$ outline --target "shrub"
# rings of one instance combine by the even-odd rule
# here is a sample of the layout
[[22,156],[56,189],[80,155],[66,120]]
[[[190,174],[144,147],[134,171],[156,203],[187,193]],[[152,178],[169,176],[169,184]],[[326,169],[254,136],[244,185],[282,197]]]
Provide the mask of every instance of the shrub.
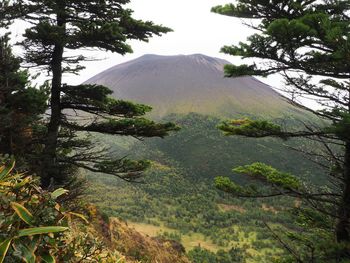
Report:
[[14,167],[14,161],[10,161],[3,165],[0,164],[0,263],[25,262],[31,263],[40,262],[122,262],[118,254],[108,250],[101,240],[99,240],[98,233],[91,224],[90,225],[84,215],[66,210],[64,206],[60,205],[57,199],[67,193],[67,190],[60,188],[52,192],[46,191],[40,188],[38,179],[22,173],[15,172]]
[[0,230],[0,262],[3,262],[6,258],[6,262],[17,262],[21,260],[25,262],[35,262],[40,260],[44,262],[54,262],[56,256],[64,246],[63,233],[69,229],[67,219],[59,204],[55,202],[56,198],[65,193],[65,189],[58,189],[52,193],[44,191],[38,187],[37,180],[27,175],[14,172],[14,161],[0,167]]

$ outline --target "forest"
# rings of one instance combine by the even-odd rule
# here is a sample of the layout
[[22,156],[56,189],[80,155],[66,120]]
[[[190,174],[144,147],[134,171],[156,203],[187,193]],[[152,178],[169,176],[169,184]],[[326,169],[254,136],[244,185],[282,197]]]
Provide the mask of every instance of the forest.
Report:
[[[79,84],[67,83],[67,76],[79,76],[93,58],[85,55],[87,50],[108,54],[126,55],[133,52],[132,40],[148,45],[151,39],[166,38],[174,29],[156,22],[137,18],[126,0],[81,1],[77,0],[15,0],[0,2],[0,263],[25,262],[83,262],[214,263],[249,262],[350,263],[350,3],[346,0],[296,0],[274,1],[241,0],[211,7],[207,14],[230,18],[231,24],[240,23],[253,32],[243,43],[232,36],[234,44],[221,47],[221,54],[242,59],[238,64],[201,54],[185,55],[146,55],[110,68]],[[260,81],[272,75],[283,79],[283,85],[274,88]],[[18,27],[24,27],[22,35],[14,34]]]

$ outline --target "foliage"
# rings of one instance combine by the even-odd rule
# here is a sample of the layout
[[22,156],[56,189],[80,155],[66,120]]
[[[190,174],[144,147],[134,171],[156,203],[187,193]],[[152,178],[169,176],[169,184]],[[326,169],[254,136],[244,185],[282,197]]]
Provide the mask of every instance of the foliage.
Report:
[[192,250],[188,253],[190,258],[193,261],[191,262],[200,263],[200,262],[207,263],[215,263],[217,262],[215,256],[215,254],[211,252],[204,249],[199,248],[201,247],[196,247],[196,248]]
[[[20,65],[21,59],[13,55],[9,41],[9,36],[6,34],[0,37],[0,121],[1,125],[0,130],[0,154],[13,154],[17,156],[18,164],[23,165],[27,164],[29,169],[34,170],[34,160],[40,152],[40,143],[33,143],[34,141],[39,142],[42,138],[42,131],[45,130],[41,122],[42,115],[47,108],[47,103],[48,95],[45,85],[37,88],[30,85],[28,72],[20,69]],[[31,159],[31,161],[25,161]]]
[[300,188],[300,181],[295,177],[287,173],[282,173],[270,166],[266,165],[262,163],[253,163],[255,164],[243,166],[235,168],[234,171],[242,174],[246,174],[256,178],[262,178],[262,180],[266,181],[271,184],[278,186],[279,186],[285,189],[289,189],[291,188],[296,189]]
[[[40,161],[36,172],[41,178],[41,182],[44,187],[48,187],[53,184],[60,185],[69,184],[70,178],[74,176],[76,169],[80,167],[97,172],[108,173],[127,180],[138,178],[144,167],[137,162],[131,167],[131,162],[122,161],[120,156],[113,159],[109,158],[108,149],[102,149],[89,140],[87,133],[97,133],[130,136],[141,138],[148,137],[162,137],[179,128],[171,123],[160,124],[141,117],[151,109],[149,106],[113,99],[109,96],[112,92],[108,88],[97,85],[69,85],[62,82],[62,76],[66,73],[76,74],[84,68],[80,63],[88,59],[82,55],[71,55],[69,51],[90,48],[122,54],[133,52],[127,41],[133,39],[147,42],[150,37],[169,32],[169,28],[146,21],[137,20],[132,17],[132,11],[124,6],[130,1],[113,0],[95,1],[55,0],[45,1],[31,0],[29,1],[6,1],[1,4],[0,14],[1,26],[5,27],[17,20],[23,20],[29,23],[29,27],[25,30],[24,37],[20,44],[24,49],[24,61],[27,65],[46,70],[51,77],[48,85],[50,96],[50,108],[51,112],[44,137]],[[107,162],[111,163],[128,164],[123,169],[98,170]],[[129,168],[131,177],[127,178],[125,170]]]
[[199,247],[195,247],[194,249],[188,252],[189,257],[192,261],[194,263],[236,263],[245,262],[243,258],[242,252],[241,249],[232,247],[229,251],[219,250],[215,253],[209,251],[203,248]]
[[68,192],[61,188],[51,192],[45,191],[39,187],[37,179],[22,173],[15,172],[14,167],[14,161],[3,164],[0,169],[0,262],[115,262],[120,258],[118,254],[111,250],[106,249],[105,245],[95,233],[91,232],[93,227],[89,225],[85,216],[79,213],[69,211],[66,206],[62,206],[58,201]]
[[[350,238],[349,230],[350,214],[349,206],[350,198],[350,170],[349,111],[350,94],[349,81],[349,40],[350,32],[349,1],[269,1],[243,0],[233,4],[215,7],[211,10],[219,14],[248,19],[252,22],[247,24],[257,31],[243,43],[223,47],[222,52],[235,56],[257,59],[260,63],[238,66],[226,65],[225,70],[226,76],[233,77],[251,75],[265,76],[276,73],[281,73],[287,85],[284,93],[290,96],[290,103],[306,111],[311,112],[325,120],[324,125],[312,125],[305,122],[303,130],[283,129],[263,121],[227,122],[219,126],[226,134],[253,137],[275,136],[285,139],[297,137],[319,142],[319,146],[315,148],[302,147],[298,149],[308,158],[316,163],[328,173],[326,186],[322,187],[298,182],[290,175],[261,164],[265,168],[256,170],[257,163],[234,170],[270,184],[274,195],[283,195],[296,196],[302,200],[302,208],[311,209],[331,222],[326,226],[315,225],[311,228],[305,227],[306,231],[289,235],[291,243],[280,241],[296,262],[339,262],[350,258],[349,246]],[[235,195],[239,194],[236,184],[220,177],[218,181],[220,187]],[[301,105],[298,99],[303,96],[313,99],[317,102],[322,110],[317,111]],[[304,246],[304,251],[295,252],[292,240]],[[334,246],[327,247],[319,241],[322,237],[328,244],[336,242]],[[336,232],[336,239],[332,240],[332,232]],[[276,186],[283,189],[276,192]],[[256,197],[262,197],[260,191]],[[314,237],[308,235],[314,233]]]
[[222,190],[236,195],[242,197],[265,197],[279,195],[282,193],[294,192],[297,197],[298,191],[301,187],[301,183],[299,179],[294,176],[290,175],[289,173],[281,172],[274,168],[270,166],[263,163],[252,163],[254,164],[237,167],[233,169],[234,172],[247,175],[256,180],[274,187],[277,192],[268,194],[264,196],[264,193],[259,192],[254,186],[246,187],[248,186],[242,187],[238,185],[232,181],[227,177],[216,177],[215,182],[216,187]]
[[221,130],[224,131],[225,135],[242,135],[252,137],[263,137],[267,135],[274,134],[279,135],[277,134],[281,134],[281,127],[275,124],[271,123],[267,121],[255,121],[248,119],[240,119],[236,120],[233,120],[229,122],[223,122],[217,127]]
[[[12,165],[2,166],[0,171],[1,175],[0,187],[1,197],[1,231],[0,238],[3,249],[1,254],[6,263],[16,259],[26,262],[35,262],[40,259],[44,261],[48,260],[53,261],[55,257],[61,253],[60,248],[64,245],[63,236],[63,232],[68,230],[68,223],[60,205],[55,202],[50,193],[45,193],[37,187],[37,182],[31,177],[12,172],[14,161]],[[53,196],[59,196],[54,192]]]

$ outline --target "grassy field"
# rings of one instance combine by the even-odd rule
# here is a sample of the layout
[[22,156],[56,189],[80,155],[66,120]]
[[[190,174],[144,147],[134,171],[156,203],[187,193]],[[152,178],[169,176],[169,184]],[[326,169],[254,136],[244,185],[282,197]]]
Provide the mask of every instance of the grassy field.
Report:
[[[200,246],[213,252],[215,252],[220,249],[225,249],[225,247],[221,247],[206,239],[205,236],[199,233],[192,233],[190,234],[181,236],[181,242],[184,247],[185,247],[186,251],[189,251],[195,247]],[[158,226],[142,223],[128,222],[128,225],[133,228],[137,231],[145,235],[152,237],[158,236],[165,232],[172,233],[177,233],[178,231],[174,229],[169,228],[162,225]]]
[[[237,240],[230,242],[228,247],[219,246],[206,238],[205,236],[199,233],[192,233],[185,235],[181,235],[181,244],[185,247],[186,251],[190,251],[195,247],[200,246],[204,248],[213,252],[216,252],[220,249],[228,250],[231,247],[238,247],[246,249],[246,253],[250,255],[250,257],[246,259],[246,263],[251,263],[262,262],[261,259],[267,254],[275,254],[281,250],[277,249],[266,249],[266,248],[257,250],[253,248],[253,244],[257,239],[257,232],[251,232],[247,233],[243,231],[237,226],[231,226],[237,234]],[[158,236],[165,232],[170,233],[178,233],[177,230],[166,227],[162,224],[158,226],[148,224],[144,223],[137,223],[128,221],[128,225],[144,235],[152,237]]]

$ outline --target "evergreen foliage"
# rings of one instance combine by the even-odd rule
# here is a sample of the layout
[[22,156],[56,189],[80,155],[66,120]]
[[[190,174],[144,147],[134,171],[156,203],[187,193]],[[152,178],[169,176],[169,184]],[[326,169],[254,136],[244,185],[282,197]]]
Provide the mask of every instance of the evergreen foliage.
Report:
[[29,169],[33,170],[40,151],[39,142],[42,138],[45,128],[42,123],[42,114],[46,111],[48,95],[47,89],[44,85],[38,88],[34,87],[30,85],[28,72],[20,69],[20,65],[21,59],[13,55],[9,41],[9,37],[7,34],[0,37],[0,131],[0,154],[16,155],[18,159],[18,164],[22,166],[27,163]]
[[188,255],[190,259],[191,259],[193,263],[239,263],[244,262],[243,256],[242,255],[242,251],[238,248],[231,248],[229,251],[219,250],[215,253],[209,251],[203,248],[199,247],[195,247],[193,250],[189,251]]
[[246,119],[237,119],[239,120],[234,120],[227,122],[223,122],[217,127],[221,130],[224,131],[225,135],[242,135],[252,137],[259,137],[270,136],[271,134],[282,135],[281,131],[281,127],[275,124],[271,123],[267,121],[261,121]]
[[[123,7],[130,1],[120,0],[88,1],[60,0],[39,1],[35,0],[25,1],[18,0],[1,2],[0,19],[3,28],[16,20],[23,20],[30,23],[24,34],[24,39],[20,44],[25,50],[24,62],[28,65],[46,70],[51,78],[49,84],[51,113],[44,139],[40,169],[36,172],[41,176],[42,184],[45,188],[52,184],[66,184],[69,180],[69,174],[73,174],[76,167],[81,167],[99,172],[106,172],[125,179],[130,167],[131,180],[135,178],[135,173],[140,174],[145,166],[138,162],[130,162],[108,158],[108,152],[94,146],[81,132],[105,133],[138,137],[164,137],[170,132],[178,129],[173,123],[159,124],[140,117],[150,110],[149,106],[135,104],[110,98],[111,91],[105,87],[92,85],[81,85],[73,86],[62,83],[62,77],[64,73],[72,73],[77,74],[83,67],[80,63],[88,59],[82,55],[70,55],[72,50],[77,50],[83,48],[90,48],[124,54],[133,51],[126,41],[133,39],[147,42],[150,37],[169,32],[169,28],[157,25],[149,21],[136,20],[132,16],[132,10]],[[106,171],[106,162],[112,169]],[[117,165],[128,164],[123,168]]]
[[[291,103],[326,120],[326,126],[317,127],[305,123],[303,130],[289,131],[263,121],[224,122],[219,128],[229,135],[239,135],[251,137],[273,136],[283,138],[299,137],[320,142],[322,149],[301,149],[307,158],[310,158],[328,172],[328,183],[322,188],[298,183],[291,175],[280,172],[262,164],[254,164],[235,169],[236,172],[247,174],[270,185],[274,194],[297,196],[302,200],[304,206],[311,207],[315,214],[319,213],[330,222],[326,229],[328,243],[337,242],[336,247],[325,248],[318,240],[323,237],[325,227],[315,226],[316,220],[311,224],[303,225],[319,238],[312,239],[293,236],[292,240],[300,242],[308,248],[302,253],[297,253],[286,244],[284,246],[297,262],[325,262],[349,260],[350,256],[349,244],[350,240],[350,154],[349,125],[350,107],[349,62],[350,49],[349,40],[350,34],[349,1],[273,1],[240,0],[235,4],[213,7],[212,11],[224,15],[248,19],[260,19],[257,23],[248,24],[258,32],[249,37],[244,44],[222,47],[222,53],[254,59],[260,62],[249,65],[235,66],[227,65],[224,70],[227,77],[250,75],[264,76],[280,72],[287,83],[286,93],[290,95]],[[247,194],[245,189],[224,178],[220,178],[216,180],[219,187],[236,195],[243,191]],[[302,106],[298,101],[299,96],[311,97],[318,102],[322,109],[318,111]],[[254,191],[249,193],[250,197],[262,195]]]

